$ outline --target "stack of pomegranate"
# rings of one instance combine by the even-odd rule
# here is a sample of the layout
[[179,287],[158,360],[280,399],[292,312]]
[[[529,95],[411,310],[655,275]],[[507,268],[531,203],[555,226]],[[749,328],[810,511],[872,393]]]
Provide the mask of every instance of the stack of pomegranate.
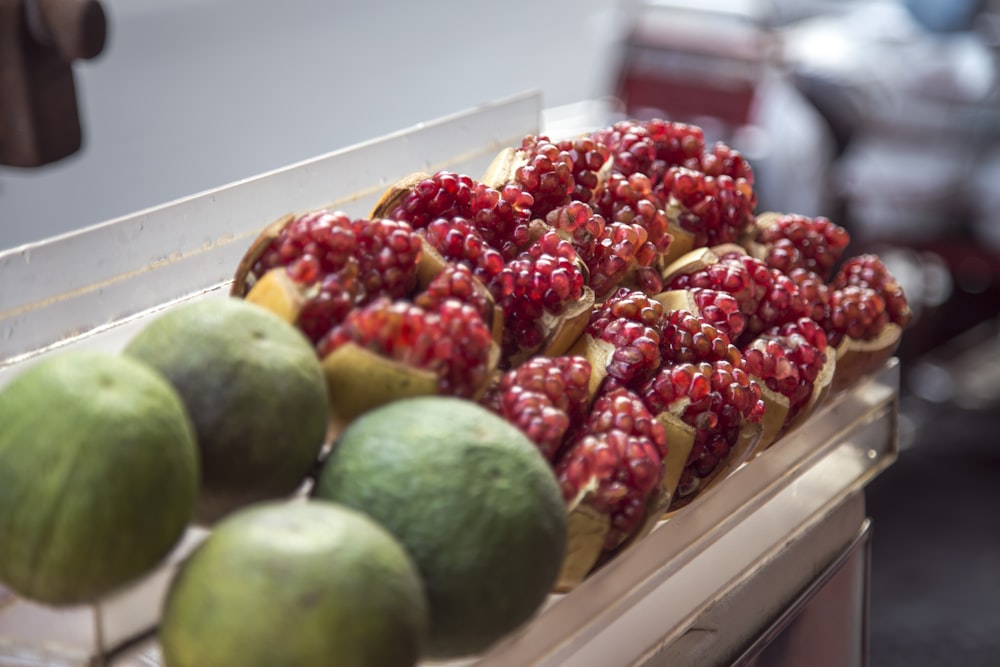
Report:
[[446,393],[482,403],[524,431],[554,468],[570,512],[571,544],[560,586],[570,588],[634,541],[804,421],[829,396],[882,366],[895,349],[911,315],[899,284],[876,255],[844,256],[850,239],[845,229],[822,217],[756,212],[753,171],[745,158],[722,142],[709,147],[699,127],[663,120],[621,122],[565,141],[534,135],[501,152],[481,179],[445,171],[412,175],[389,189],[366,219],[323,210],[288,216],[270,226],[252,246],[238,269],[232,293],[268,307],[296,324],[314,343],[326,369],[335,423],[342,425],[375,406],[406,396]]

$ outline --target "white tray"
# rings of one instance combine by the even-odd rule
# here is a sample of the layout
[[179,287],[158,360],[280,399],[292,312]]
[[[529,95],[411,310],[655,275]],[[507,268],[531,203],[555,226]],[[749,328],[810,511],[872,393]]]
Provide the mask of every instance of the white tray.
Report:
[[[364,216],[387,185],[410,172],[449,169],[478,176],[500,148],[519,143],[523,135],[543,131],[541,100],[537,94],[528,94],[465,112],[287,168],[51,240],[0,253],[0,385],[51,350],[77,345],[119,349],[150,315],[186,299],[224,298],[239,258],[263,226],[285,213],[325,206]],[[536,619],[485,655],[447,665],[608,667],[641,664],[648,657],[681,645],[693,622],[720,599],[755,576],[797,537],[834,517],[838,508],[895,459],[899,367],[892,361],[882,372],[828,402],[816,416],[679,513],[567,596],[553,595]],[[56,610],[0,596],[0,665],[89,665],[101,647],[118,648],[113,665],[158,665],[153,633],[162,596],[176,563],[201,536],[193,530],[161,570],[98,606]],[[791,596],[851,538],[855,527],[848,525],[841,530],[827,530],[820,546],[802,555],[778,583],[783,595]],[[730,626],[719,640],[746,645],[757,627]]]

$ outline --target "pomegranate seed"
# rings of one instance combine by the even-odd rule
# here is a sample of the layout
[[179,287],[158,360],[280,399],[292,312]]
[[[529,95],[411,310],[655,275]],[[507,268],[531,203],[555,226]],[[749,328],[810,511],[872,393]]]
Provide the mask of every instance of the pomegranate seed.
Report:
[[554,461],[562,446],[568,429],[584,417],[589,401],[590,364],[583,357],[573,356],[535,357],[503,374],[497,384],[492,387],[483,398],[483,404],[522,430],[549,461]]
[[665,201],[670,198],[677,200],[683,208],[678,221],[679,225],[693,235],[695,247],[709,246],[738,241],[752,226],[756,197],[749,182],[744,178],[733,178],[725,174],[713,176],[685,167],[669,167],[660,185],[662,191],[661,198]]
[[516,258],[507,264],[489,285],[494,298],[503,310],[505,323],[503,349],[507,357],[520,351],[534,349],[542,342],[541,319],[546,312],[557,316],[569,306],[583,297],[584,277],[577,263],[577,255],[571,243],[561,238],[556,230],[550,230]]
[[655,372],[660,363],[660,329],[663,318],[663,309],[661,304],[640,291],[620,287],[614,294],[592,312],[586,331],[595,338],[609,343],[615,348],[607,367],[608,375],[626,385],[641,382]]
[[874,254],[868,253],[851,258],[844,262],[831,284],[833,289],[841,289],[853,284],[869,288],[876,292],[883,301],[890,321],[904,328],[909,325],[912,319],[912,313],[902,287],[880,258]]
[[618,546],[640,526],[645,513],[646,499],[658,486],[663,477],[662,460],[654,443],[647,438],[629,435],[617,428],[598,435],[586,433],[573,442],[557,463],[556,474],[568,503],[574,502],[586,488],[594,490],[591,505],[594,509],[610,516],[612,527],[605,539],[604,547],[607,551]]
[[813,218],[795,214],[785,214],[777,218],[759,233],[758,240],[769,248],[764,261],[770,266],[776,268],[787,274],[797,268],[807,269],[819,275],[823,281],[829,280],[834,266],[840,259],[850,241],[849,233],[842,227],[821,216]]
[[490,331],[474,307],[454,299],[446,299],[433,310],[426,310],[410,302],[379,297],[365,306],[353,309],[320,343],[319,352],[324,357],[348,341],[416,368],[434,372],[439,378],[439,394],[471,397],[485,381],[489,364],[489,353],[492,340]]
[[296,324],[315,344],[342,320],[353,307],[383,296],[395,298],[408,294],[415,286],[417,265],[421,252],[421,243],[408,224],[392,220],[352,219],[342,212],[315,211],[298,217],[281,230],[264,250],[252,270],[258,276],[271,269],[284,266],[292,280],[308,287],[307,296]]

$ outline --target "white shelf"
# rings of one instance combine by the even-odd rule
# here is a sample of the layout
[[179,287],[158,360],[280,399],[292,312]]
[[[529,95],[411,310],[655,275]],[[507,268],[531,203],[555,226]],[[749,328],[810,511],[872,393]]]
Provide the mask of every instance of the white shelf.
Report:
[[[899,377],[897,364],[891,362],[882,372],[832,399],[803,425],[680,512],[568,595],[555,596],[533,621],[485,655],[446,665],[488,667],[637,665],[693,644],[692,624],[764,572],[778,558],[789,559],[788,546],[811,535],[810,542],[775,579],[773,606],[788,600],[857,532],[857,517],[844,521],[844,507],[856,500],[863,485],[893,461],[897,455],[896,424]],[[538,95],[527,95],[469,111],[343,151],[52,240],[0,254],[0,384],[51,350],[71,346],[121,347],[150,314],[185,299],[224,297],[240,257],[261,228],[284,213],[327,205],[363,216],[388,185],[408,173],[446,168],[475,175],[482,172],[499,149],[540,130],[542,111]],[[162,595],[176,564],[200,536],[193,531],[163,569],[102,604],[98,615],[92,607],[56,610],[0,597],[0,665],[87,665],[97,646],[114,647],[153,633]],[[157,665],[155,646],[150,639],[118,654],[115,667]],[[760,628],[733,625],[725,639],[734,649]],[[818,539],[814,528],[827,526]]]

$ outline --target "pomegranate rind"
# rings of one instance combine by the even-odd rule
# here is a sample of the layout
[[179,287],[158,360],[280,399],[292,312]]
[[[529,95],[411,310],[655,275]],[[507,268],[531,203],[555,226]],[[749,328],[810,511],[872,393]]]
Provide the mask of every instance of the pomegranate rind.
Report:
[[284,268],[279,267],[270,270],[257,280],[243,299],[248,302],[256,304],[272,312],[291,324],[296,322],[306,300],[306,295],[301,285],[295,282],[288,274]]
[[491,188],[498,189],[513,181],[517,169],[528,164],[527,152],[513,147],[507,147],[500,151],[493,159],[481,178],[480,182]]
[[583,356],[591,364],[591,372],[588,389],[591,400],[597,395],[604,380],[608,376],[607,366],[614,354],[615,348],[612,343],[598,339],[588,333],[583,333],[565,354]]
[[752,380],[757,383],[761,391],[761,397],[765,405],[764,413],[761,419],[761,434],[756,444],[748,454],[748,458],[753,458],[771,446],[774,442],[778,440],[784,431],[790,408],[788,397],[769,388],[763,380],[756,376],[751,376]]
[[371,210],[368,217],[372,219],[389,217],[390,214],[396,207],[413,189],[419,183],[426,178],[430,178],[429,174],[422,172],[414,172],[400,179],[384,191]]
[[785,432],[790,432],[808,420],[825,402],[832,391],[833,383],[840,362],[833,350],[828,348],[823,366],[819,370],[813,384],[812,392],[808,403],[802,406],[799,411],[786,427]]
[[723,255],[731,253],[748,254],[747,250],[744,246],[733,243],[727,243],[709,247],[702,247],[691,249],[676,257],[660,272],[664,284],[668,284],[678,276],[699,271],[718,263]]
[[424,290],[440,272],[447,266],[448,262],[433,245],[431,245],[423,235],[419,236],[422,248],[421,254],[417,266],[417,290]]
[[674,500],[679,483],[688,459],[695,443],[695,428],[683,421],[676,413],[664,412],[656,415],[656,419],[666,428],[668,451],[663,460],[664,475],[661,485],[664,491],[661,503],[665,503],[663,510],[667,509]]
[[570,592],[586,579],[601,558],[605,538],[611,527],[610,515],[595,510],[587,503],[588,493],[573,503],[568,509],[568,540],[566,554],[554,590],[560,593]]
[[351,342],[346,342],[324,357],[321,362],[326,380],[332,421],[337,427],[342,428],[361,415],[375,408],[403,398],[436,395],[438,388],[438,378],[435,373],[415,368],[380,355]]
[[689,312],[693,314],[699,314],[699,309],[690,290],[682,289],[676,290],[668,290],[655,295],[651,297],[663,306],[664,312],[668,312],[676,310],[681,310]]
[[593,290],[585,285],[580,299],[569,305],[559,314],[544,313],[539,321],[544,336],[543,341],[537,348],[520,350],[508,357],[507,364],[512,367],[519,366],[533,356],[543,355],[552,357],[575,353],[570,351],[580,349],[576,346],[584,334],[594,306],[595,298]]
[[882,368],[893,355],[898,347],[902,336],[903,328],[894,323],[888,323],[875,338],[868,340],[861,340],[845,337],[836,348],[836,365],[830,388],[830,393],[838,393],[856,384],[862,379]]
[[238,264],[230,290],[230,295],[239,298],[245,297],[260,277],[253,274],[253,267],[258,260],[273,240],[278,237],[281,231],[295,220],[297,216],[291,213],[285,215],[266,226],[257,236],[246,251]]
[[744,249],[746,253],[758,260],[765,260],[768,253],[768,246],[758,240],[763,232],[771,228],[778,219],[786,214],[773,211],[761,212],[755,216],[754,223],[750,228],[745,236],[739,241],[739,245]]
[[[661,270],[661,274],[668,272],[673,265],[682,257],[693,250],[700,250],[695,245],[695,236],[683,228],[675,222],[677,216],[671,216],[668,223],[667,230],[673,239],[664,253],[662,253],[658,260]],[[668,217],[671,209],[667,208]]]
[[667,517],[689,505],[726,479],[736,470],[751,458],[755,451],[763,433],[763,425],[758,422],[743,421],[736,441],[733,445],[728,456],[716,466],[714,470],[706,476],[701,478],[695,490],[685,495],[674,497],[665,515]]
[[656,491],[647,499],[645,519],[632,535],[609,556],[613,557],[652,532],[655,528],[667,515],[675,499],[678,486],[686,464],[695,443],[695,429],[672,412],[664,412],[655,416],[656,420],[663,425],[667,435],[666,439],[668,447],[667,454],[662,461],[663,477]]
[[[417,266],[417,292],[422,291],[448,266],[448,262],[434,246],[430,244],[424,236],[420,235],[422,250]],[[478,291],[489,303],[493,305],[486,323],[491,331],[491,335],[498,348],[502,344],[503,330],[503,312],[486,286],[477,277],[473,276],[473,281]]]
[[543,316],[543,330],[547,332],[545,341],[540,352],[547,356],[559,356],[567,353],[583,335],[588,323],[595,304],[595,295],[591,287],[585,286],[581,298],[572,304],[562,313],[553,317],[547,314]]

